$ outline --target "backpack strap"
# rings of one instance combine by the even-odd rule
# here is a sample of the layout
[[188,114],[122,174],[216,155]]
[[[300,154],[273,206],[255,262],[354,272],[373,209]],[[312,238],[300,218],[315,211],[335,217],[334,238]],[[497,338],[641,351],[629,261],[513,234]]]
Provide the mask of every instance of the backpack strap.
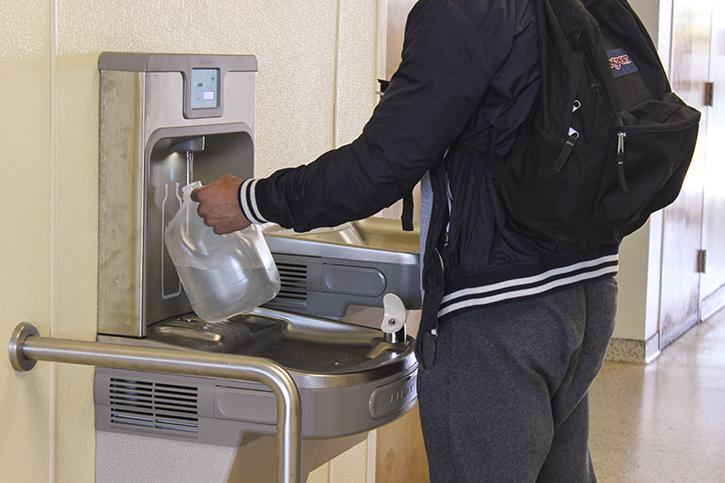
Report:
[[414,206],[414,201],[412,192],[407,194],[403,198],[403,209],[401,218],[402,226],[403,231],[407,231],[409,232],[414,230],[413,218]]

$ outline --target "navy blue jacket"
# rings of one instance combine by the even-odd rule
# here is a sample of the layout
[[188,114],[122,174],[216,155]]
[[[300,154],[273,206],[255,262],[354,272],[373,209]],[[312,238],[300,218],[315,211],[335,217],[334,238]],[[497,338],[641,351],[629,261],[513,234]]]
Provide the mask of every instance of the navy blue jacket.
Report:
[[425,293],[421,330],[434,333],[439,320],[479,306],[533,295],[586,280],[609,275],[617,271],[617,246],[609,246],[583,252],[564,252],[552,242],[523,234],[509,218],[498,197],[495,175],[486,160],[488,154],[506,155],[521,134],[540,90],[539,52],[533,0],[420,0],[410,14],[406,27],[402,63],[360,137],[352,143],[325,154],[309,165],[279,171],[265,179],[246,181],[239,190],[243,212],[253,222],[271,221],[300,232],[368,217],[402,198],[430,170],[433,204],[424,257],[423,286]]

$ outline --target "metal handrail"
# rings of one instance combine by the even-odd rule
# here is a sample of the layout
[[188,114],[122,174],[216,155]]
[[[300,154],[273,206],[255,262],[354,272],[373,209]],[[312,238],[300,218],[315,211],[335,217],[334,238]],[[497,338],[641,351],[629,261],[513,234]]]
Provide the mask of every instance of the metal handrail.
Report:
[[278,476],[279,483],[300,483],[300,445],[301,437],[300,398],[297,386],[287,371],[278,364],[268,359],[244,356],[128,346],[124,345],[40,337],[36,327],[28,323],[21,323],[15,329],[8,345],[10,362],[16,371],[25,372],[31,370],[39,360],[112,368],[195,376],[226,378],[263,383],[274,392],[277,402]]

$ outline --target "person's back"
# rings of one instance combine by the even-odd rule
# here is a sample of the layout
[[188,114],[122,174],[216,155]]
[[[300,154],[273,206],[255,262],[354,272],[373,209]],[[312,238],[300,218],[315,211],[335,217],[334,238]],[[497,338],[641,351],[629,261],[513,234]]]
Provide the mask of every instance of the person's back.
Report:
[[408,18],[402,64],[360,137],[349,145],[327,153],[309,165],[279,171],[266,179],[244,181],[228,176],[197,192],[201,215],[220,233],[270,221],[302,231],[370,216],[409,193],[422,178],[424,191],[422,241],[424,303],[417,353],[421,363],[418,378],[419,401],[432,481],[462,482],[593,481],[587,446],[587,391],[602,362],[613,327],[616,295],[617,246],[600,247],[584,252],[563,252],[552,242],[523,234],[510,220],[498,196],[490,156],[506,154],[524,130],[540,90],[539,53],[534,0],[419,0]]

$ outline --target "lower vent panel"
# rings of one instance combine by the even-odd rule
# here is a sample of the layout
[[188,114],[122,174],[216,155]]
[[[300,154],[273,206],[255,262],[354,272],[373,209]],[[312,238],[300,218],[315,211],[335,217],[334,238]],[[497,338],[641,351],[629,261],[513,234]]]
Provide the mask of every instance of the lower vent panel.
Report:
[[199,429],[198,406],[198,389],[190,386],[181,386],[144,381],[115,378],[111,378],[109,386],[110,420],[112,426],[136,428],[145,428],[149,430],[172,432],[181,437],[196,438]]
[[266,304],[271,307],[294,307],[299,309],[307,307],[308,297],[308,290],[307,286],[308,280],[308,266],[301,264],[283,263],[277,262],[277,267],[280,275],[281,283],[280,291],[276,298]]

